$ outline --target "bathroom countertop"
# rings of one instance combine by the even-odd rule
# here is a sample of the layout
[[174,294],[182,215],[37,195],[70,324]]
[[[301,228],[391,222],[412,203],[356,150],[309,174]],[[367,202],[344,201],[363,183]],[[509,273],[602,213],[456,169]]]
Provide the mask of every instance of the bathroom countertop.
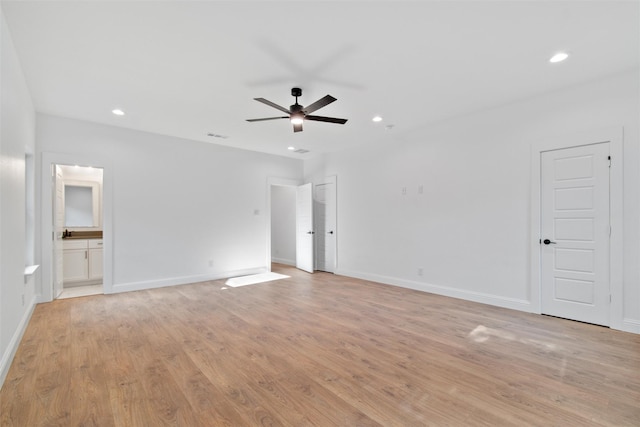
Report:
[[102,231],[71,231],[71,236],[63,237],[63,240],[68,240],[89,239],[102,239],[103,235]]

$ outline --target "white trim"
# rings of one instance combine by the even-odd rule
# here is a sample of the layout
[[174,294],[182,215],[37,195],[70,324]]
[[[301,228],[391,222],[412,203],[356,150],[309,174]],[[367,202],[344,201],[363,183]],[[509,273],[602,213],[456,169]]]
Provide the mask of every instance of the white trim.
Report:
[[0,361],[0,389],[4,383],[10,367],[22,338],[38,301],[36,295],[31,300],[29,309],[25,310],[24,314],[17,327]]
[[271,270],[272,255],[271,250],[271,186],[283,186],[296,187],[303,184],[303,180],[298,180],[285,178],[271,177],[267,177],[266,198],[266,216],[265,214],[266,222],[266,263],[269,273]]
[[248,275],[265,273],[271,271],[266,267],[255,267],[246,269],[222,272],[211,274],[186,276],[155,280],[150,280],[118,284],[113,285],[109,292],[105,291],[105,293],[115,293],[134,291],[189,284],[217,280]]
[[621,326],[620,330],[633,333],[640,334],[640,322],[639,320],[631,319],[624,319],[622,323],[622,328]]
[[530,302],[522,299],[510,298],[478,292],[470,291],[444,286],[421,282],[407,280],[386,276],[361,272],[345,270],[336,270],[335,274],[390,285],[417,290],[434,294],[490,305],[527,312],[532,312],[532,308]]
[[102,203],[103,249],[104,272],[103,277],[103,287],[105,293],[113,293],[113,186],[113,168],[110,161],[88,154],[43,152],[40,170],[41,224],[41,294],[38,298],[38,302],[49,302],[53,300],[52,259],[52,235],[53,231],[52,218],[51,164],[67,165],[75,165],[99,167],[103,169]]
[[274,257],[273,259],[272,257],[272,262],[282,264],[293,266],[295,266],[295,260],[280,258]]
[[31,265],[24,268],[24,276],[30,276],[34,274],[39,267],[39,265]]
[[606,128],[551,137],[536,142],[531,145],[531,188],[530,257],[530,278],[529,289],[532,312],[541,313],[540,250],[539,242],[541,229],[540,220],[540,208],[541,152],[608,142],[611,156],[610,185],[610,222],[612,229],[610,241],[610,285],[611,299],[609,321],[609,326],[614,329],[625,330],[623,315],[624,287],[623,282],[623,126],[615,126]]

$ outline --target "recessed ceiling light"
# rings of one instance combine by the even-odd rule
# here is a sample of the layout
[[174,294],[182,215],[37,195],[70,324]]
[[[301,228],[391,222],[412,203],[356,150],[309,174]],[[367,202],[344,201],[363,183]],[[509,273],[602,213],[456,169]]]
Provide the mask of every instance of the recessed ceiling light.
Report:
[[372,121],[375,122],[379,122],[383,120],[381,116],[376,116],[372,118]]
[[292,151],[296,149],[294,148],[296,147],[290,146],[289,145],[288,150]]
[[549,59],[549,62],[554,63],[562,62],[563,61],[567,59],[569,55],[565,52],[559,52],[555,54]]
[[124,111],[120,109],[116,109],[112,110],[112,112],[114,115],[121,116],[125,115]]

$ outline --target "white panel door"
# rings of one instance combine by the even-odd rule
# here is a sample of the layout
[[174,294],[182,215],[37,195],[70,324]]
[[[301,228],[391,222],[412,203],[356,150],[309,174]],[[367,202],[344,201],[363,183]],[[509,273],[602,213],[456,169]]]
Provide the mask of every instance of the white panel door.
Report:
[[327,182],[315,186],[314,207],[315,222],[316,256],[316,269],[331,273],[335,272],[336,260],[336,188],[335,177],[327,178]]
[[313,219],[313,207],[312,184],[309,183],[296,188],[296,267],[307,272],[313,273],[314,269],[314,242]]
[[610,232],[609,209],[609,143],[601,143],[592,145],[550,151],[541,153],[541,313],[602,325],[609,325],[610,290],[609,285],[609,240]]
[[53,189],[54,187],[53,208],[53,252],[52,256],[53,260],[53,299],[57,298],[62,292],[64,279],[63,270],[64,261],[62,236],[64,229],[64,185],[61,167],[55,164]]

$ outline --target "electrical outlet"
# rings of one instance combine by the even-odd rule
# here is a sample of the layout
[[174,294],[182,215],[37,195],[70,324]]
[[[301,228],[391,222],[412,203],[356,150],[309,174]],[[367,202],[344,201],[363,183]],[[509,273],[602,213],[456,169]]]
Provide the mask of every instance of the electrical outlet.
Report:
[[423,269],[424,268],[420,267],[417,270],[417,275],[419,276],[423,276]]
[[208,266],[211,267],[213,267],[213,261],[211,258],[208,262]]
[[423,185],[420,185],[418,188],[418,194],[423,194]]
[[406,187],[402,187],[401,191],[402,195],[406,195],[407,193],[407,189]]

